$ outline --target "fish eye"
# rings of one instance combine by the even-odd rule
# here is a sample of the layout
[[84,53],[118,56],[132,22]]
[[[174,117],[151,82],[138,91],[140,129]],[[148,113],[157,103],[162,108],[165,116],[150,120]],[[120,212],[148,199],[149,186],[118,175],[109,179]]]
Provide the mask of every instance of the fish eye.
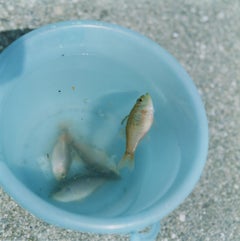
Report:
[[136,101],[138,102],[142,102],[143,101],[143,97],[141,97]]

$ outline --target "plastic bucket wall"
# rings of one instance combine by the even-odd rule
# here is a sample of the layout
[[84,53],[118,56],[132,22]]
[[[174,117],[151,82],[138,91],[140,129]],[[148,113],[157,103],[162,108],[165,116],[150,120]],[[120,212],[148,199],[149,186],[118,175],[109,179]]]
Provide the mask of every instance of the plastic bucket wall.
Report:
[[[0,151],[0,181],[5,190],[22,206],[41,219],[59,226],[76,230],[103,233],[123,233],[135,231],[158,221],[177,207],[192,190],[202,171],[206,157],[208,141],[207,121],[202,103],[193,82],[174,58],[158,45],[146,38],[134,32],[117,26],[99,22],[73,21],[47,26],[34,31],[17,40],[0,55]],[[124,173],[122,180],[116,183],[109,183],[90,197],[86,202],[65,204],[57,203],[49,199],[49,192],[55,180],[46,171],[39,160],[42,154],[49,152],[56,136],[56,126],[67,123],[74,134],[79,137],[83,136],[115,157],[116,162],[121,158],[125,147],[124,126],[121,126],[121,121],[129,112],[138,97],[147,92],[151,93],[155,109],[155,119],[151,130],[140,144],[136,152],[134,172],[125,178]]]

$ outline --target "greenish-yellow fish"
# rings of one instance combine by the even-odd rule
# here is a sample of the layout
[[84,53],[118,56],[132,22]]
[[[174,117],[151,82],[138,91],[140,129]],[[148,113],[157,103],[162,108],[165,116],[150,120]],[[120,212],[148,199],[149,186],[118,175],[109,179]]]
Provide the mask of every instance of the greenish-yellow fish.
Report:
[[81,176],[74,177],[70,179],[65,183],[61,184],[63,185],[58,188],[58,190],[53,192],[51,196],[54,200],[61,202],[65,202],[80,201],[84,199],[89,196],[101,186],[106,182],[106,179],[100,176],[83,175]]
[[134,154],[140,140],[144,137],[151,127],[154,117],[154,109],[152,100],[151,95],[147,93],[138,98],[128,117],[126,128],[126,149],[124,154],[121,160],[118,165],[119,170],[126,167],[130,169],[134,168]]
[[71,163],[71,146],[70,148],[71,138],[67,130],[63,130],[59,137],[58,138],[55,144],[51,155],[51,159],[52,171],[54,175],[57,180],[61,180],[65,178],[66,177],[70,167]]

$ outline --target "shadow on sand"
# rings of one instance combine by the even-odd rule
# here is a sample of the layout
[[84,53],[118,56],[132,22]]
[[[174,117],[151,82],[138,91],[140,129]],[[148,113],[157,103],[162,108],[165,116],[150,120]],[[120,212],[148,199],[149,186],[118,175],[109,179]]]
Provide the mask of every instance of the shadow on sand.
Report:
[[26,29],[22,29],[10,30],[0,32],[0,53],[9,45],[14,41],[23,35],[29,32],[34,29],[24,28]]

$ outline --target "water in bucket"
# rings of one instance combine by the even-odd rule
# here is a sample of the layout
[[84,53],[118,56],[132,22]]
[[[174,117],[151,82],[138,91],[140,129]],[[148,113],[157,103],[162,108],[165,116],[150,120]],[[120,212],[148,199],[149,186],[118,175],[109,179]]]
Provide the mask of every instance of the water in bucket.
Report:
[[[15,169],[18,178],[37,195],[46,199],[53,205],[77,214],[87,214],[88,216],[109,217],[134,214],[149,207],[163,196],[173,182],[178,172],[181,160],[181,150],[172,117],[177,110],[172,108],[174,99],[170,100],[166,96],[168,88],[167,82],[154,72],[151,77],[123,63],[110,58],[89,53],[72,55],[68,55],[63,49],[61,54],[29,69],[20,76],[16,84],[4,101],[3,110],[4,115],[2,121],[4,131],[8,133],[3,136],[3,140],[5,152],[10,168]],[[52,173],[48,157],[59,134],[59,129],[62,125],[67,126],[75,138],[102,149],[109,155],[114,163],[119,162],[125,150],[125,126],[120,123],[130,111],[139,96],[147,92],[151,94],[155,110],[153,125],[149,132],[140,143],[135,154],[135,169],[131,172],[122,171],[120,180],[110,180],[84,200],[67,203],[63,203],[52,200],[49,194],[58,183]],[[76,162],[70,170],[70,176],[80,171],[80,166]],[[178,103],[187,116],[187,105],[183,100],[183,104]],[[156,81],[162,83],[162,89],[157,86]]]

